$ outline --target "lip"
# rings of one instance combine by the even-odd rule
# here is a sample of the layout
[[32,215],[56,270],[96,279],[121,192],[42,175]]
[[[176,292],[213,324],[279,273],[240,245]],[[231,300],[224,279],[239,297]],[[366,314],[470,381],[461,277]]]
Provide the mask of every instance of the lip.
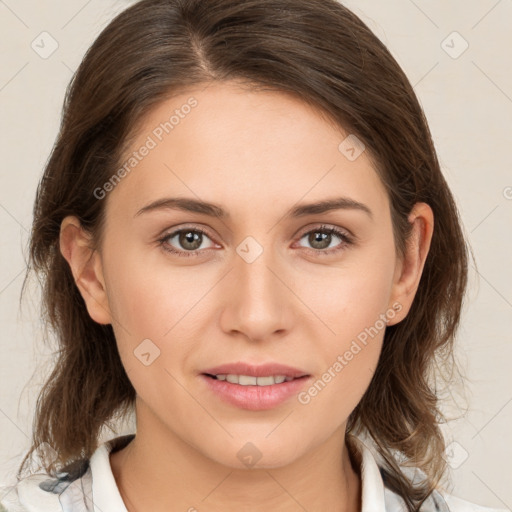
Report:
[[309,375],[307,372],[297,368],[276,363],[269,363],[258,365],[242,362],[236,362],[234,363],[228,363],[224,364],[204,370],[202,374],[216,375],[221,374],[231,374],[252,376],[261,377],[276,375],[283,375],[287,377],[297,378]]
[[[309,374],[299,369],[275,363],[270,363],[262,365],[255,365],[239,362],[220,365],[209,369],[199,375],[209,390],[223,401],[239,408],[255,411],[271,409],[280,405],[293,396],[296,396],[311,378]],[[267,386],[249,385],[245,386],[215,379],[210,375],[233,374],[261,377],[273,375],[283,375],[287,377],[293,377],[293,380]]]

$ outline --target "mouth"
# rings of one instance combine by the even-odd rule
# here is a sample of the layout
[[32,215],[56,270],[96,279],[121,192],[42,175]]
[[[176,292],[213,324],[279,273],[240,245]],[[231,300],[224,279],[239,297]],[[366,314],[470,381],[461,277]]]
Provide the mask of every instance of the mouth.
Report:
[[[202,374],[221,380],[226,380],[232,383],[238,383],[242,385],[267,385],[275,383],[280,383],[305,376],[309,376],[307,372],[301,369],[275,362],[270,362],[263,364],[256,364],[239,361],[240,362],[227,363],[209,368],[203,370]],[[261,379],[259,384],[257,380],[263,377],[273,377],[274,383],[267,380]]]
[[313,376],[299,369],[279,364],[268,364],[259,366],[243,363],[234,363],[215,367],[199,374],[206,387],[213,397],[238,408],[255,411],[266,410],[277,407],[298,394],[312,378]]
[[271,386],[277,384],[281,384],[284,382],[288,382],[299,379],[304,379],[310,375],[303,375],[299,377],[294,377],[282,375],[257,376],[251,375],[225,374],[212,374],[204,373],[205,376],[215,380],[224,381],[228,382],[232,384],[237,384],[243,386],[262,386],[260,387]]

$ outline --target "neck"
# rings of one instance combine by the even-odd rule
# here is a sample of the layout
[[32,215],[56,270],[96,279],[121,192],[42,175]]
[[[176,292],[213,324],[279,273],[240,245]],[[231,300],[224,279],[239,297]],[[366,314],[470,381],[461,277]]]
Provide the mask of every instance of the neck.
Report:
[[126,447],[110,455],[110,461],[115,480],[128,512],[141,512],[146,509],[155,512],[183,511],[198,512],[205,510],[229,512],[242,510],[255,511],[265,510],[296,511],[298,507],[307,510],[328,510],[338,512],[355,512],[361,510],[361,482],[357,464],[352,460],[345,441],[344,428],[291,463],[283,466],[266,469],[237,469],[220,464],[207,457],[165,428],[156,428],[139,421],[138,415],[136,436]]

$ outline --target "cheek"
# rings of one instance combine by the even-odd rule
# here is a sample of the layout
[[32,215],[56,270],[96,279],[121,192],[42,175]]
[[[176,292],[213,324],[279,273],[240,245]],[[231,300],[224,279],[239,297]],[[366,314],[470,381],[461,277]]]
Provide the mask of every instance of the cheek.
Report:
[[185,317],[207,291],[210,285],[207,273],[197,267],[180,267],[169,263],[156,249],[149,257],[135,250],[116,255],[115,249],[106,260],[108,271],[107,287],[109,291],[109,305],[117,323],[135,336],[160,339]]
[[[358,295],[350,293],[350,288],[346,289],[347,295],[341,294],[336,297],[337,301],[336,306],[326,302],[323,314],[335,334],[323,330],[324,334],[313,339],[315,343],[310,345],[310,353],[316,352],[315,358],[321,362],[314,381],[297,396],[298,402],[308,416],[322,421],[327,429],[334,429],[344,422],[360,401],[369,385],[377,367],[386,326],[385,319],[385,293],[379,293],[374,286],[368,287],[354,286],[353,292],[362,292]],[[371,294],[362,293],[366,291]]]
[[297,270],[297,277],[294,291],[308,307],[304,310],[306,319],[315,320],[317,328],[321,329],[326,340],[332,340],[327,346],[338,346],[355,337],[367,328],[372,328],[376,323],[381,327],[380,315],[387,311],[392,290],[394,265],[394,250],[381,247],[379,250],[354,253],[347,258],[343,266],[311,269],[306,280],[303,270]]
[[303,424],[303,428],[310,431],[307,437],[324,436],[326,432],[331,432],[343,425],[361,400],[368,387],[375,372],[382,344],[382,338],[379,334],[365,344],[355,339],[332,353],[328,363],[323,370],[309,386],[297,395],[298,411],[302,418],[309,418]]
[[209,323],[212,313],[212,306],[208,292],[216,280],[206,268],[173,266],[162,256],[144,259],[135,251],[125,251],[121,254],[112,251],[105,259],[108,270],[106,278],[109,295],[109,303],[114,320],[114,329],[120,355],[124,366],[135,388],[145,394],[155,385],[159,388],[164,381],[169,386],[169,376],[165,370],[175,373],[188,365],[190,360],[200,349],[203,326]]
[[389,306],[394,266],[393,247],[388,252],[382,251],[370,252],[354,263],[343,268],[333,269],[311,281],[299,291],[314,313],[307,314],[302,322],[314,343],[309,344],[309,350],[317,354],[322,366],[318,368],[317,380],[298,397],[298,401],[315,416],[326,416],[321,412],[327,410],[333,411],[326,419],[333,427],[346,419],[358,403],[369,385],[377,366],[386,326],[386,316],[392,316]]

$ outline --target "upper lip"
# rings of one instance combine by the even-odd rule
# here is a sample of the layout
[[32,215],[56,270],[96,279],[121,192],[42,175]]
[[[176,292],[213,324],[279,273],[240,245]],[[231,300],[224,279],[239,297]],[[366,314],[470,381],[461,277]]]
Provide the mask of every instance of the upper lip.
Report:
[[202,372],[203,374],[216,375],[233,374],[260,377],[281,375],[287,377],[297,378],[309,375],[308,373],[300,369],[277,363],[268,363],[259,365],[243,362],[234,362],[212,367]]

